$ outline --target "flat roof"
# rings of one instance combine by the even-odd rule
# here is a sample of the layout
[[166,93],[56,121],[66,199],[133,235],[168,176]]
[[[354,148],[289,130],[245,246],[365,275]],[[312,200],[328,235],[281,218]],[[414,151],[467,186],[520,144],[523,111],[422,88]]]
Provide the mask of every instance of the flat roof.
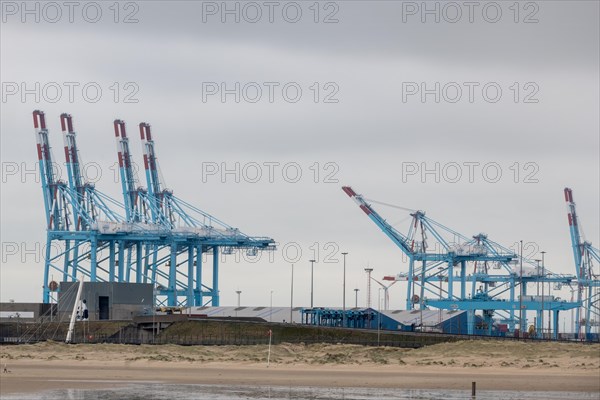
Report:
[[[240,307],[230,306],[219,307],[205,306],[203,307],[192,307],[181,311],[185,314],[195,314],[206,315],[210,317],[231,317],[254,318],[261,318],[268,322],[290,322],[290,307],[276,307],[254,306],[244,306]],[[292,311],[292,322],[297,323],[302,323],[302,318],[301,313],[302,307],[294,307]]]

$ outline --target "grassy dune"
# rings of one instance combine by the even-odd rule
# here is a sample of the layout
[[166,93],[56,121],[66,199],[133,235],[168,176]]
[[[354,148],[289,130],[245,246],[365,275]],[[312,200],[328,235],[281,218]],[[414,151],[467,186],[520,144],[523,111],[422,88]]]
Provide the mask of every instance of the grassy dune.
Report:
[[[280,344],[272,347],[271,362],[275,364],[310,365],[336,364],[341,365],[360,365],[364,364],[449,367],[454,368],[476,367],[573,369],[600,370],[600,344],[588,345],[572,343],[555,343],[484,341],[479,340],[437,344],[417,349],[406,349],[387,347],[368,347],[356,345],[336,344]],[[54,360],[148,362],[229,363],[249,364],[266,362],[267,352],[267,345],[241,346],[206,346],[148,345],[88,344],[68,345],[57,342],[45,342],[31,345],[5,346],[0,347],[0,362],[9,364],[11,360]]]

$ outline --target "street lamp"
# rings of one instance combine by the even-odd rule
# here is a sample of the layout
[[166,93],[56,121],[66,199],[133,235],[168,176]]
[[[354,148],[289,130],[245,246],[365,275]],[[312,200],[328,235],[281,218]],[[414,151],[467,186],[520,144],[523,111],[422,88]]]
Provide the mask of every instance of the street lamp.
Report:
[[519,306],[519,337],[523,337],[523,308],[522,304],[523,292],[523,240],[520,240],[520,282],[519,289],[520,287]]
[[[544,331],[544,295],[545,283],[543,279],[542,282],[542,302],[541,307],[542,305],[541,320],[541,328],[542,338],[544,338],[543,329]],[[544,280],[545,278],[545,264],[544,266],[545,251],[541,251],[542,257],[542,276]]]
[[292,322],[293,312],[293,299],[294,279],[294,264],[291,264],[291,293],[290,312],[290,323]]
[[355,293],[355,308],[358,308],[358,295],[359,289],[357,288],[354,289]]
[[342,326],[346,327],[345,326],[346,318],[346,288],[346,257],[348,253],[349,252],[342,252],[343,258],[343,307]]
[[308,261],[312,262],[311,263],[311,282],[310,301],[310,305],[311,309],[313,308],[314,304],[313,302],[314,298],[314,262],[317,260],[312,259]]
[[[541,276],[541,264],[540,266],[541,259],[534,259],[534,260],[536,263],[536,274],[539,278]],[[540,295],[539,290],[539,279],[538,279],[536,283],[537,283],[536,288],[536,295],[538,296]]]
[[[540,263],[542,260],[535,258],[536,265],[536,271],[535,271],[538,276],[536,288],[535,293],[538,297],[537,301],[539,301],[540,289],[540,276],[542,283],[542,308],[541,317],[540,321],[536,321],[535,326],[536,331],[543,339],[544,335],[544,272],[540,270]],[[541,323],[541,327],[539,332],[537,332],[537,327]]]

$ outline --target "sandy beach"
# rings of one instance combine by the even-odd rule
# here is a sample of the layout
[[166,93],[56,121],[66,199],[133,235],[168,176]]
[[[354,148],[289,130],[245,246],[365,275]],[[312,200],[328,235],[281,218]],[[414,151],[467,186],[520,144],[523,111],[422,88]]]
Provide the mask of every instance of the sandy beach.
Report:
[[187,346],[164,345],[160,346],[96,345],[67,345],[59,343],[42,343],[34,345],[0,346],[0,356],[3,369],[5,364],[10,372],[0,374],[0,394],[64,388],[99,388],[143,381],[174,383],[298,386],[454,389],[468,390],[473,380],[483,390],[558,391],[600,392],[600,345],[586,345],[562,343],[533,343],[478,341],[439,344],[418,349],[378,348],[349,345],[299,345],[285,344],[273,346],[270,367],[266,365],[267,346]]

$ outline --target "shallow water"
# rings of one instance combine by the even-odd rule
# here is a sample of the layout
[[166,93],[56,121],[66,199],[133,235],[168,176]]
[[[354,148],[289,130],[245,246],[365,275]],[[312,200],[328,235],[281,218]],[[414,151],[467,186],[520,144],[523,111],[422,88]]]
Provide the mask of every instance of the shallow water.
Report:
[[[261,400],[265,399],[280,400],[286,399],[309,400],[321,399],[326,400],[339,400],[411,399],[446,400],[471,399],[471,391],[445,390],[411,389],[342,388],[288,387],[275,386],[271,387],[245,386],[199,385],[181,384],[177,385],[156,383],[128,383],[124,385],[105,389],[65,389],[23,394],[15,394],[2,397],[7,400],[114,400],[118,399],[139,400],[167,399],[172,400],[235,400],[244,399]],[[478,391],[477,400],[593,400],[598,400],[598,394],[594,393],[570,392],[530,392],[508,391],[483,391]],[[116,384],[116,381],[105,382],[108,386]]]

